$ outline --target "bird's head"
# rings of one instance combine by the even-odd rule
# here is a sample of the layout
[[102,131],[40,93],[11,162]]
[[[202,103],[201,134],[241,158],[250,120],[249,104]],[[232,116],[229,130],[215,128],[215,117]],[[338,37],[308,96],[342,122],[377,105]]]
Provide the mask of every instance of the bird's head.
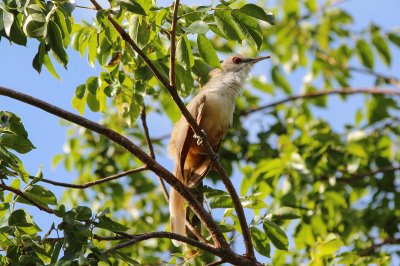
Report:
[[251,68],[254,64],[265,59],[267,59],[271,57],[269,56],[262,56],[254,58],[248,58],[241,55],[235,55],[231,57],[230,57],[223,62],[221,66],[222,73],[223,72],[228,73],[230,72],[247,75]]

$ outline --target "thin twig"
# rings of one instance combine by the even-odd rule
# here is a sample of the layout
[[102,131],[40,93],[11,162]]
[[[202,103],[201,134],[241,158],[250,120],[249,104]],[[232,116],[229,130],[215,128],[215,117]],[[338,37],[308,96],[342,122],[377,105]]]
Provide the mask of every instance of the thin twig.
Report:
[[25,194],[20,190],[6,185],[7,184],[1,183],[0,184],[0,188],[4,190],[6,190],[12,192],[17,195],[29,202],[33,205],[37,207],[39,209],[48,213],[53,214],[54,212],[54,210],[53,210],[31,198]]
[[[145,137],[149,149],[150,157],[154,160],[156,160],[156,158],[154,150],[147,123],[146,109],[145,105],[143,105],[141,113],[141,118],[143,129],[144,129]],[[157,174],[157,177],[161,186],[164,197],[168,203],[168,201],[169,197],[167,189],[163,179],[159,176]]]
[[317,47],[315,47],[316,52],[316,56],[320,58],[326,62],[331,65],[342,69],[360,73],[363,74],[371,75],[377,78],[383,79],[387,84],[389,84],[393,85],[397,87],[400,87],[400,79],[396,77],[383,74],[370,69],[353,66],[350,66],[346,64],[340,64],[334,57],[330,56],[324,51],[323,51]]
[[[352,174],[341,176],[343,177],[336,178],[336,181],[342,183],[350,183],[361,180],[368,176],[373,176],[380,173],[390,173],[398,171],[400,171],[400,166],[396,167],[386,167],[373,170],[369,172]],[[323,176],[318,179],[320,180],[325,180],[323,181],[329,180],[330,176]]]
[[169,74],[170,84],[173,88],[174,87],[176,86],[175,67],[176,44],[176,29],[178,18],[179,0],[175,0],[173,12],[172,22],[171,26],[170,35],[170,69]]
[[[72,188],[77,189],[84,189],[97,185],[117,179],[128,175],[144,171],[149,169],[145,166],[129,170],[113,175],[94,181],[83,184],[75,184],[60,182],[55,181],[43,178],[44,179],[40,179],[41,182],[47,183],[56,186]],[[29,176],[30,179],[34,179],[37,177],[31,176]]]
[[357,89],[349,88],[342,88],[340,89],[328,90],[324,91],[312,92],[298,95],[294,95],[281,100],[276,101],[266,105],[251,109],[242,112],[240,115],[245,116],[255,112],[275,107],[282,104],[300,99],[305,99],[321,97],[323,96],[337,94],[343,95],[362,94],[385,95],[400,96],[400,91],[388,89],[370,88],[355,88]]

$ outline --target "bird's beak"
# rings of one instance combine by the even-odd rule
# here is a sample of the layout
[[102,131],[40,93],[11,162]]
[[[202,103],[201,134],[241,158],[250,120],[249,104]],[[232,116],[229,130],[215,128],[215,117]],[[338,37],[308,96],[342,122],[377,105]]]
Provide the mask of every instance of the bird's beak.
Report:
[[263,60],[268,59],[271,57],[269,56],[259,56],[261,57],[251,58],[250,58],[248,62],[252,64],[254,64],[258,62]]

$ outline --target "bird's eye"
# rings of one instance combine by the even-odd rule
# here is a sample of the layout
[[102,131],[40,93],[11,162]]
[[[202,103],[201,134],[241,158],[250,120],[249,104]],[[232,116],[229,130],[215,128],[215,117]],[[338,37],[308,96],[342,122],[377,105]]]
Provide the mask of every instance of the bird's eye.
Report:
[[234,57],[233,56],[232,61],[234,64],[238,64],[243,62],[242,58],[238,57]]

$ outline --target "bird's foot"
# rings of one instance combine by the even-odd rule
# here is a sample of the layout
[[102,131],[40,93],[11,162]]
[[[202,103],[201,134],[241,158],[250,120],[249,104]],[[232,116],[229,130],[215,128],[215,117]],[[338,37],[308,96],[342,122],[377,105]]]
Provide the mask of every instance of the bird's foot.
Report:
[[212,157],[211,158],[212,163],[217,163],[219,161],[220,157],[218,153],[214,153]]
[[206,137],[206,134],[204,130],[201,130],[201,134],[202,133],[200,136],[195,134],[194,135],[193,137],[198,140],[195,142],[200,146],[203,142]]

